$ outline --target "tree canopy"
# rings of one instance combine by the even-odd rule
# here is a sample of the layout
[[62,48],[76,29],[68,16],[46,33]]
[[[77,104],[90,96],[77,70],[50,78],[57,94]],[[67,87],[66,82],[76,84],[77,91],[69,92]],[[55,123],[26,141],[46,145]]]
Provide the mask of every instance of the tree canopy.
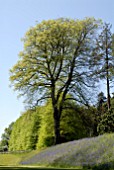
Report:
[[[94,46],[94,42],[93,38],[98,27],[96,20],[92,18],[88,18],[84,20],[73,20],[63,19],[44,21],[32,28],[28,31],[23,39],[24,43],[24,50],[19,54],[20,58],[16,65],[10,70],[11,74],[10,78],[11,82],[14,86],[15,90],[18,90],[21,94],[26,96],[30,103],[37,102],[48,97],[53,98],[52,94],[52,90],[54,90],[55,97],[57,101],[62,93],[63,97],[67,92],[71,92],[79,93],[78,95],[75,95],[75,97],[79,97],[80,91],[84,85],[89,86],[86,75],[87,77],[90,73],[90,70],[88,71],[90,60],[92,63],[92,54]],[[80,94],[80,100],[77,98],[80,102],[82,97]]]
[[23,39],[24,43],[24,50],[19,54],[20,58],[16,65],[10,70],[11,74],[10,79],[14,89],[20,92],[20,94],[26,96],[26,102],[33,105],[37,105],[39,101],[41,101],[44,99],[51,98],[52,102],[54,123],[55,127],[55,143],[59,143],[60,135],[60,120],[63,108],[63,103],[68,100],[67,95],[70,94],[71,98],[79,102],[83,103],[87,105],[90,98],[88,91],[94,86],[95,82],[92,81],[93,79],[92,75],[94,75],[93,72],[96,68],[95,62],[96,64],[97,60],[95,59],[95,55],[93,55],[95,47],[95,38],[97,35],[97,31],[99,27],[100,22],[92,18],[87,18],[83,20],[77,20],[67,19],[61,18],[63,19],[44,21],[31,28],[25,35]]

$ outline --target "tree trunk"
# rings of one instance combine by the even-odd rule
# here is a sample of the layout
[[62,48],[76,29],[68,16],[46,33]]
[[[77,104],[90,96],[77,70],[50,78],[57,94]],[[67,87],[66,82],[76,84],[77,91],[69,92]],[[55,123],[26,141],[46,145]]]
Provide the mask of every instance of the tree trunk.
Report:
[[54,128],[55,138],[55,142],[54,140],[55,145],[60,143],[60,119],[59,112],[57,108],[55,108],[54,111]]
[[110,90],[109,83],[109,79],[107,77],[107,100],[108,110],[109,110],[111,106],[110,99]]
[[[110,85],[109,78],[109,62],[108,49],[106,47],[106,70],[107,84],[107,102],[108,110],[109,110],[111,106],[110,99],[110,87],[109,83]],[[107,41],[106,44],[107,46]]]

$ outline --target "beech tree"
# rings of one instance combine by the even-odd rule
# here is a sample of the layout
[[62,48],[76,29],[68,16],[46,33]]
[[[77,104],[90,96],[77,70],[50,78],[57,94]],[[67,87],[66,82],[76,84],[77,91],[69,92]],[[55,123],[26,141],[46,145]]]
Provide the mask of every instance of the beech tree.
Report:
[[[67,19],[61,18],[63,19],[44,21],[29,29],[25,35],[23,39],[24,43],[24,50],[18,55],[20,56],[19,60],[10,71],[11,75],[10,77],[11,83],[14,87],[14,89],[20,92],[20,95],[25,95],[25,102],[29,103],[29,105],[37,105],[41,101],[51,98],[53,110],[53,114],[55,134],[55,144],[58,144],[60,141],[60,121],[64,102],[69,99],[74,99],[77,101],[88,105],[89,94],[90,88],[94,86],[91,75],[94,69],[94,63],[92,67],[90,67],[90,63],[93,63],[92,53],[95,44],[94,40],[97,33],[99,22],[93,18],[87,18],[83,20],[77,20]],[[71,98],[65,97],[70,93]]]

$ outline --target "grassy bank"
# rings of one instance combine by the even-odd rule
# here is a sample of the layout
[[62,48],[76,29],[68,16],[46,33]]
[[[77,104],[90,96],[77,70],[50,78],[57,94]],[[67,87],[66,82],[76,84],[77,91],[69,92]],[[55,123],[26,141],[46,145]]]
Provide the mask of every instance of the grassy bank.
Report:
[[[87,138],[80,140],[70,142],[50,147],[39,152],[37,151],[33,151],[28,153],[14,154],[0,154],[0,165],[25,165],[23,166],[29,165],[33,165],[49,167],[55,167],[72,168],[83,169],[83,170],[87,169],[98,170],[110,170],[108,169],[114,170],[114,134],[107,134],[93,138]],[[44,168],[39,168],[42,169]]]
[[50,166],[65,167],[74,167],[78,166],[85,167],[91,167],[96,166],[100,168],[98,169],[107,169],[107,170],[111,167],[114,167],[113,165],[114,163],[114,134],[106,134],[104,135],[92,138],[87,138],[80,140],[70,142],[54,146],[53,146],[42,151],[31,158],[25,161],[20,162],[23,164],[31,164],[42,165],[42,164],[47,166],[52,165]]

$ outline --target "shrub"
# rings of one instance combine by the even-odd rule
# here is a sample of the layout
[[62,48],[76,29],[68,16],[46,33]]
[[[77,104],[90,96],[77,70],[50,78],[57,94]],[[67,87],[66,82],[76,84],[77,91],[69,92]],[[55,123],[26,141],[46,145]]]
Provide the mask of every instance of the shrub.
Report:
[[105,113],[102,115],[101,114],[101,119],[98,125],[97,129],[99,134],[107,133],[114,132],[114,110],[112,109],[111,109]]

